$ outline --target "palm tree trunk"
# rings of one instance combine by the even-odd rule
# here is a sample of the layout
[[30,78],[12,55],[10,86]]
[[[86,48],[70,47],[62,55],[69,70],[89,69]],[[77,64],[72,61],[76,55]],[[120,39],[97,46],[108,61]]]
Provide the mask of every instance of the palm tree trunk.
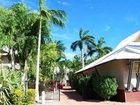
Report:
[[41,28],[42,22],[42,18],[40,15],[40,19],[39,30],[38,43],[37,55],[37,59],[36,72],[36,101],[39,102],[39,71],[40,57],[40,53],[41,39]]
[[82,64],[82,68],[84,68],[84,49],[82,47],[81,54],[81,58]]

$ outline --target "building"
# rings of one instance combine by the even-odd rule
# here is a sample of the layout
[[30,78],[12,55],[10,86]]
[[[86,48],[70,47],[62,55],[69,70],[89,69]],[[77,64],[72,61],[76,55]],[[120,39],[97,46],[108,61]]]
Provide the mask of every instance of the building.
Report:
[[119,101],[126,101],[124,102],[131,101],[140,101],[140,63],[140,31],[137,32],[131,35],[122,41],[120,43],[113,51],[97,60],[94,62],[86,66],[80,70],[75,73],[77,73],[90,74],[96,70],[98,71],[100,75],[108,75],[116,77],[119,86],[118,87],[118,91],[116,96]]
[[[16,69],[20,69],[20,67],[19,63],[15,63],[14,56],[15,55],[11,56],[13,53],[13,51],[6,46],[4,46],[1,50],[0,57],[1,55],[0,64],[0,68],[9,68]],[[17,51],[14,53],[17,54]],[[14,58],[11,58],[12,57]]]

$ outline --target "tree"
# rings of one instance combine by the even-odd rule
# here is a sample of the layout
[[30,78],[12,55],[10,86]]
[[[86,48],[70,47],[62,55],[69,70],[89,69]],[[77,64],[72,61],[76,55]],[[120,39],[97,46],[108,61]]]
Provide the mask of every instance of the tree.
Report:
[[66,15],[64,11],[60,10],[56,10],[52,9],[51,10],[46,8],[44,4],[44,0],[39,0],[40,13],[39,16],[39,28],[38,39],[38,43],[37,58],[37,65],[36,69],[37,67],[36,72],[36,101],[39,101],[39,90],[38,92],[39,88],[39,70],[40,56],[40,52],[41,40],[41,36],[42,22],[43,20],[47,20],[49,26],[51,22],[56,25],[61,26],[59,27],[64,27],[64,20],[66,19]]
[[49,42],[41,46],[41,58],[40,62],[41,60],[40,68],[41,66],[40,75],[40,79],[43,83],[44,85],[46,82],[50,82],[48,81],[53,80],[53,70],[56,66],[57,64],[56,60],[58,59],[59,55],[59,54],[56,47],[57,46],[55,42]]
[[[9,49],[10,56],[11,54],[10,58],[12,62],[13,60],[13,56],[12,49],[15,43],[16,42],[12,39],[14,39],[15,29],[17,24],[15,22],[15,17],[13,11],[7,9],[3,7],[4,8],[0,8],[0,15],[1,13],[0,17],[1,15],[0,20],[0,38],[1,36],[0,41],[1,41],[0,45],[1,49],[3,46],[9,46],[7,47],[11,49],[10,51]],[[14,68],[13,61],[12,63],[11,61],[12,65],[13,70]],[[9,24],[11,25],[8,25]]]
[[56,79],[53,77],[55,77],[54,74],[54,70],[57,66],[58,69],[58,67],[60,68],[59,77],[63,77],[64,71],[64,64],[63,62],[65,61],[64,54],[64,48],[65,50],[64,44],[60,41],[49,41],[51,42],[47,42],[41,46],[41,58],[40,62],[41,60],[40,69],[40,80],[42,84],[43,82],[43,87],[47,85],[45,84],[52,82],[52,80]]
[[[7,46],[13,50],[14,51],[12,52],[17,51],[18,53],[16,56],[13,52],[13,54],[11,58],[16,60],[16,62],[19,62],[21,66],[21,69],[25,69],[24,70],[27,75],[27,68],[28,66],[27,59],[31,67],[33,67],[35,57],[33,57],[37,54],[35,54],[37,46],[36,41],[37,43],[37,37],[38,31],[35,31],[39,29],[40,18],[40,14],[37,13],[39,12],[34,12],[29,9],[25,4],[21,3],[18,3],[13,5],[9,8],[0,8],[0,15],[1,13],[0,20],[0,36],[1,44],[0,42],[1,47],[6,45]],[[45,16],[44,12],[41,14],[44,14],[41,19],[42,20],[41,29],[41,34],[43,34],[41,38],[39,39],[48,38],[50,34],[49,33],[50,30],[49,27],[50,22],[52,22],[55,24],[59,23],[61,25],[59,26],[64,26],[64,23],[61,21],[65,20],[64,17],[65,17],[65,12],[59,10],[58,9],[59,13],[55,10],[48,10],[47,12],[50,17],[49,19],[46,15],[46,18],[43,17]],[[50,19],[54,19],[54,21],[50,21]],[[30,72],[31,75],[30,76],[35,73],[32,73]],[[61,16],[63,14],[64,16]],[[54,15],[49,15],[52,14]],[[61,18],[63,17],[63,19]],[[62,12],[62,14],[61,13]]]
[[88,46],[90,44],[94,44],[94,37],[88,34],[90,32],[87,30],[84,31],[83,29],[80,29],[79,34],[80,39],[76,41],[71,44],[71,48],[74,52],[78,46],[81,52],[81,55],[82,67],[84,67],[84,45]]
[[[1,31],[0,29],[1,36],[0,41],[1,39],[1,46],[8,46],[11,50],[11,56],[10,61],[12,61],[12,68],[13,70],[15,65],[14,62],[16,62],[20,63],[22,70],[24,67],[24,71],[26,71],[27,65],[27,61],[31,51],[32,51],[32,49],[36,44],[36,40],[35,35],[38,33],[31,33],[30,29],[31,30],[33,25],[36,20],[37,16],[37,12],[34,12],[29,9],[25,4],[21,3],[15,3],[17,4],[13,4],[10,8],[1,8],[0,10],[2,14],[0,17],[0,21],[1,25],[0,24]],[[15,53],[13,53],[17,51],[18,53],[16,56]]]
[[27,61],[29,56],[32,50],[32,49],[36,47],[36,37],[37,33],[32,33],[31,31],[33,27],[33,25],[35,22],[37,18],[37,13],[30,10],[29,9],[25,4],[21,3],[18,3],[13,5],[10,7],[10,11],[11,10],[14,12],[16,20],[15,18],[16,25],[17,23],[16,30],[14,36],[14,41],[16,42],[13,49],[18,50],[18,56],[16,58],[17,61],[20,62],[21,66],[22,64],[23,66],[24,71],[27,71],[27,66],[28,68]]
[[96,53],[96,55],[95,59],[97,59],[103,56],[113,50],[111,49],[113,48],[106,46],[105,45],[105,41],[103,37],[102,37],[96,42],[98,43],[95,43],[94,47],[90,46],[89,47],[88,52],[89,50],[88,55],[90,55],[91,56]]

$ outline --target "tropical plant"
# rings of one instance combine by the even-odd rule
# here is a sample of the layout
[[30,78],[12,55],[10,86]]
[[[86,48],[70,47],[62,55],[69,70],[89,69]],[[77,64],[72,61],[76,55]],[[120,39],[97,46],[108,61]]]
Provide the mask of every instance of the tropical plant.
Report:
[[[110,52],[110,51],[112,51],[112,48],[107,46],[105,46],[105,41],[103,37],[100,37],[100,39],[97,41],[97,43],[94,44],[94,46],[91,45],[91,46],[88,46],[88,54],[89,56],[92,56],[94,53],[96,56],[95,56],[95,59],[101,58],[99,58]],[[96,54],[95,53],[96,53]]]
[[92,76],[92,86],[94,91],[101,97],[106,100],[110,99],[111,97],[116,95],[117,93],[117,88],[118,86],[117,81],[115,77],[107,76],[101,76],[98,74],[94,73]]
[[66,48],[65,48],[64,44],[60,41],[55,41],[56,45],[56,47],[60,56],[58,57],[60,57],[58,60],[62,59],[61,58],[65,58],[65,56],[64,52]]
[[[28,36],[26,36],[30,34],[30,36],[34,34],[31,34],[30,31],[37,17],[36,15],[37,13],[31,11],[25,4],[21,3],[15,3],[17,4],[13,4],[10,8],[0,8],[0,10],[2,15],[0,17],[0,25],[1,31],[0,29],[1,36],[0,41],[1,41],[0,45],[3,46],[8,46],[11,51],[12,52],[9,52],[11,56],[10,60],[12,61],[12,69],[16,69],[14,67],[14,63],[17,62],[19,62],[21,65],[21,67],[25,65],[25,60],[27,59],[32,47],[32,45],[35,45],[32,40],[33,40],[33,38]],[[18,55],[15,56],[15,53],[17,50],[18,54]],[[30,47],[28,50],[27,47]],[[16,56],[16,60],[15,58]],[[15,60],[17,61],[14,61]]]
[[47,81],[54,79],[52,78],[53,72],[54,67],[58,66],[57,65],[56,59],[57,60],[59,56],[59,54],[56,47],[57,47],[57,44],[54,42],[49,42],[41,46],[41,64],[40,79],[42,81],[44,81],[44,83],[49,82]]
[[74,52],[78,46],[81,52],[81,55],[82,67],[84,67],[84,45],[88,46],[90,44],[94,44],[94,37],[90,35],[89,36],[89,31],[87,30],[80,29],[79,34],[80,39],[76,41],[71,44],[71,48]]
[[44,0],[39,0],[39,5],[40,9],[39,20],[38,18],[39,22],[39,26],[38,37],[38,46],[37,59],[37,63],[36,78],[36,91],[37,101],[39,98],[39,91],[38,93],[39,88],[38,90],[39,84],[39,70],[40,56],[40,52],[41,40],[41,36],[42,30],[41,32],[43,20],[47,20],[45,21],[49,24],[47,25],[50,26],[51,21],[52,23],[61,27],[64,27],[65,23],[64,25],[64,20],[66,19],[66,15],[64,11],[60,10],[50,9],[46,8],[44,4]]
[[12,94],[12,101],[14,105],[32,105],[35,101],[35,89],[29,89],[27,90],[27,94],[28,95],[24,96],[24,91],[23,93],[22,89],[15,89],[15,90]]
[[21,88],[20,80],[21,74],[21,72],[8,70],[9,69],[0,69],[0,104],[5,105],[11,105],[11,97],[12,99],[11,95],[14,91],[16,88]]
[[[64,11],[60,10],[49,9],[45,7],[44,2],[44,0],[40,0],[40,13],[32,11],[24,4],[23,3],[19,3],[13,4],[10,8],[6,8],[2,7],[0,9],[0,43],[0,47],[7,45],[12,51],[11,57],[10,60],[15,62],[19,62],[21,66],[21,69],[24,69],[25,72],[24,73],[30,77],[33,81],[35,78],[35,65],[37,42],[37,40],[38,38],[41,45],[41,42],[44,44],[47,38],[47,41],[50,40],[50,24],[52,23],[61,27],[64,27],[64,22],[66,18],[66,15]],[[62,44],[59,40],[55,46],[55,48],[56,52],[60,54],[62,56],[56,56],[60,58],[62,57],[64,48],[62,45]],[[54,59],[49,58],[49,60],[51,60],[56,63],[56,59],[53,55]],[[27,73],[27,69],[30,69],[29,74]],[[14,70],[14,65],[12,62],[12,67]],[[16,56],[15,54],[16,50],[18,52]],[[43,63],[43,67],[45,67],[45,63]],[[39,36],[37,39],[37,34],[39,34]],[[50,75],[53,73],[47,72],[51,74]],[[49,67],[51,66],[53,65],[49,65]],[[43,39],[42,40],[42,41],[39,40]],[[30,66],[30,68],[27,67]],[[38,31],[39,29],[39,33]]]
[[22,105],[23,103],[23,99],[24,95],[22,89],[15,89],[15,90],[12,94],[12,100],[15,105]]
[[[35,101],[35,89],[29,89],[28,88],[27,93],[25,100],[25,103],[28,105],[32,105]],[[23,103],[23,105],[24,105],[24,104]]]

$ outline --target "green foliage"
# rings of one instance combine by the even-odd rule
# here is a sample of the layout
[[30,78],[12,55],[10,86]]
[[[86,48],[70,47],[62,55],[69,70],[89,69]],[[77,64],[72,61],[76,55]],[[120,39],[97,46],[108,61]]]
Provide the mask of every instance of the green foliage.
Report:
[[13,48],[13,51],[17,50],[18,51],[18,55],[14,55],[15,57],[15,62],[19,62],[22,68],[24,67],[25,60],[27,60],[32,50],[32,49],[36,48],[36,39],[38,38],[34,36],[38,34],[36,33],[32,33],[31,31],[33,27],[33,25],[36,21],[37,17],[37,13],[33,11],[30,10],[25,4],[21,3],[15,3],[17,4],[13,4],[10,8],[0,8],[0,42],[0,46],[4,46],[5,45],[9,47],[9,48]]
[[36,77],[36,62],[35,64],[36,60],[36,54],[32,53],[30,57],[29,55],[28,64],[30,67],[28,71],[28,75],[27,73],[29,80],[29,85],[31,83],[35,83]]
[[118,85],[116,79],[116,78],[108,76],[101,76],[97,74],[93,74],[92,77],[92,83],[93,89],[98,95],[106,100],[110,99],[111,97],[117,94],[117,89]]
[[[25,4],[21,3],[17,3],[8,8],[0,8],[0,47],[4,46],[5,45],[14,50],[12,52],[16,51],[19,53],[16,55],[13,54],[13,58],[15,58],[15,62],[16,62],[20,63],[21,67],[21,69],[26,68],[24,69],[27,73],[27,69],[29,66],[29,70],[30,70],[28,75],[30,80],[34,81],[35,80],[36,60],[36,56],[37,42],[39,30],[39,22],[41,19],[42,23],[40,29],[42,36],[42,41],[44,45],[41,46],[41,58],[43,58],[41,61],[40,79],[44,81],[52,80],[53,68],[58,65],[58,59],[62,57],[64,51],[64,47],[62,43],[59,41],[57,42],[47,43],[46,40],[47,38],[47,41],[50,39],[50,24],[52,23],[61,27],[64,27],[64,22],[66,18],[66,15],[64,11],[60,10],[49,9],[45,7],[44,2],[43,0],[40,0],[40,13],[33,11],[26,6]],[[11,95],[11,90],[6,88],[3,92],[6,98],[8,95],[7,102],[9,102],[9,92]],[[17,89],[18,86],[15,84],[13,84],[13,89]],[[27,63],[25,68],[25,61],[27,61]],[[14,82],[16,80],[10,79]],[[7,91],[6,93],[4,92]]]
[[86,55],[89,55],[91,57],[93,55],[96,57],[94,58],[95,60],[100,58],[101,57],[105,55],[111,51],[112,51],[112,48],[108,46],[105,45],[106,43],[104,39],[104,37],[100,37],[99,41],[98,39],[96,43],[95,41],[95,43],[88,46],[88,51],[87,52],[88,54]]
[[26,96],[24,96],[24,92],[20,89],[15,89],[15,90],[12,94],[12,100],[14,104],[15,105],[30,105],[34,103],[35,101],[35,89],[28,89],[27,92]]
[[76,54],[72,60],[67,60],[67,67],[70,69],[70,73],[68,73],[72,75],[75,74],[76,71],[81,69],[82,67],[81,61],[79,56],[77,55]]
[[84,47],[85,44],[86,46],[92,43],[94,43],[94,37],[90,35],[89,36],[89,31],[87,30],[80,29],[79,34],[80,39],[76,41],[71,44],[71,48],[74,52],[78,46],[80,50],[81,51]]
[[4,45],[9,45],[13,46],[15,44],[13,40],[14,38],[13,33],[14,35],[16,25],[15,20],[14,14],[13,11],[9,10],[5,8],[0,8],[0,47],[2,47]]
[[55,67],[59,67],[60,69],[59,78],[60,76],[59,80],[60,79],[62,75],[63,78],[65,66],[65,59],[61,59],[64,58],[64,52],[65,48],[62,42],[60,41],[49,41],[51,42],[47,42],[41,46],[41,69],[40,76],[40,80],[46,82],[52,81],[53,78],[54,80],[53,75],[54,71],[53,71]]
[[0,91],[1,89],[0,94],[0,104],[5,105],[10,105],[11,103],[11,97],[12,91],[13,93],[15,88],[20,88],[21,87],[20,82],[21,72],[8,70],[9,69],[0,69]]
[[88,47],[89,45],[94,44],[94,37],[90,35],[89,36],[89,31],[87,30],[80,29],[79,34],[79,40],[74,41],[71,45],[71,49],[74,51],[78,48],[79,48],[81,52],[81,58],[83,68],[84,66],[84,60],[85,62],[84,58],[85,60],[85,54],[84,49],[85,51],[84,46]]
[[50,42],[41,46],[41,70],[40,74],[41,72],[40,79],[46,82],[49,82],[47,81],[52,80],[53,70],[53,69],[56,65],[56,61],[59,56],[56,46],[56,43],[54,42]]
[[76,75],[72,73],[69,73],[69,77],[70,81],[68,82],[70,82],[70,86],[76,90],[78,90],[78,82],[79,76]]
[[27,91],[26,100],[27,101],[25,101],[27,105],[33,104],[35,101],[35,89],[28,89]]
[[[76,74],[71,75],[70,82],[70,84],[72,87],[73,88],[80,94],[83,95],[86,93],[85,89],[89,89],[92,88],[94,92],[95,92],[102,98],[106,100],[110,99],[113,96],[117,94],[117,89],[118,85],[116,79],[116,78],[108,76],[100,76],[99,74],[95,73],[91,76],[79,76]],[[87,86],[89,87],[91,88],[87,88]]]
[[83,93],[84,88],[86,87],[90,79],[90,76],[84,77],[86,76],[79,76],[76,74],[74,74],[69,77],[71,77],[70,80],[70,84],[72,87],[73,88],[80,94],[82,95]]
[[15,89],[15,90],[12,94],[12,100],[15,105],[22,105],[23,101],[23,91],[20,89]]
[[78,81],[78,90],[77,91],[81,94],[83,94],[83,91],[88,82],[90,78],[91,77],[86,77],[82,76]]

